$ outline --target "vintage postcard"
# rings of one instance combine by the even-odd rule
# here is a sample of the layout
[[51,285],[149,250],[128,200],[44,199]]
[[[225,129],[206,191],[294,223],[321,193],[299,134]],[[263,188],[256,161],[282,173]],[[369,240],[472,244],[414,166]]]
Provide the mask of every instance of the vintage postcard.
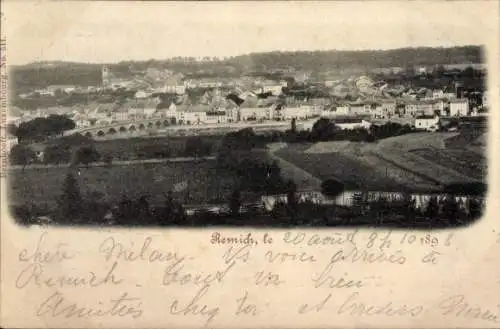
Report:
[[9,328],[500,328],[499,143],[499,9],[497,1],[146,2],[118,1],[5,1],[1,8],[1,282],[0,327]]

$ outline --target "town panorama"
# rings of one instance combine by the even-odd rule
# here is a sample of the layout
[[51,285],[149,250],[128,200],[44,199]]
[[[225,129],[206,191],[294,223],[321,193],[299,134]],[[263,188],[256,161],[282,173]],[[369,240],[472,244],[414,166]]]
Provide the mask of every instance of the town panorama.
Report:
[[481,217],[485,203],[487,163],[486,150],[489,103],[485,83],[487,73],[481,46],[464,46],[448,48],[410,48],[381,51],[323,51],[258,53],[225,58],[205,57],[178,57],[165,60],[133,61],[103,64],[63,62],[38,62],[11,68],[9,110],[9,206],[18,224],[153,226],[340,226],[345,225],[432,228],[466,225]]

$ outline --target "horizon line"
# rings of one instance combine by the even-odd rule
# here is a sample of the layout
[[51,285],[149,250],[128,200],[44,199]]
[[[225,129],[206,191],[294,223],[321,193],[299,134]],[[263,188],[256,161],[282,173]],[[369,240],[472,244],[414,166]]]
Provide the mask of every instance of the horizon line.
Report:
[[19,67],[53,62],[57,62],[75,64],[98,65],[114,65],[126,62],[136,62],[159,61],[170,61],[176,58],[194,58],[195,60],[206,57],[215,58],[222,61],[238,57],[271,53],[296,53],[319,52],[386,52],[400,50],[406,50],[422,48],[431,49],[446,49],[470,47],[484,48],[485,45],[481,44],[460,44],[462,45],[444,46],[430,46],[426,45],[418,46],[412,46],[381,49],[382,48],[374,49],[375,48],[367,49],[319,49],[309,50],[305,49],[295,50],[273,50],[245,53],[241,53],[236,55],[218,56],[197,56],[181,55],[164,58],[132,59],[124,59],[116,61],[90,62],[57,59],[34,61],[23,64],[18,64],[8,65],[11,67]]

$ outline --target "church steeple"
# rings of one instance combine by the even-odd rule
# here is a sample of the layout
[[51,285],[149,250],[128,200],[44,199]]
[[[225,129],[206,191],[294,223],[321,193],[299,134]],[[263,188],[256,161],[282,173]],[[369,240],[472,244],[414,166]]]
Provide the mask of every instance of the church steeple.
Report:
[[102,68],[102,85],[107,86],[105,85],[109,85],[110,74],[109,69],[107,65],[104,65]]

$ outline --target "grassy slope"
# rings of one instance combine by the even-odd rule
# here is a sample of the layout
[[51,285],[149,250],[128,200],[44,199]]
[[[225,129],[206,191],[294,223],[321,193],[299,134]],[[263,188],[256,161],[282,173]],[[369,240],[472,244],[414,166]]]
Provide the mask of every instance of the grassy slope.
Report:
[[[77,177],[82,195],[87,196],[94,192],[102,193],[104,200],[113,202],[119,200],[124,193],[130,198],[136,198],[142,195],[150,195],[152,203],[161,203],[165,200],[163,194],[172,189],[173,185],[184,180],[188,180],[190,196],[187,202],[193,204],[204,203],[217,198],[226,200],[233,187],[235,178],[216,172],[213,161],[198,163],[178,163],[122,166],[112,167],[94,167],[81,170],[81,175]],[[9,201],[16,204],[33,202],[38,203],[54,203],[60,193],[62,184],[65,177],[67,170],[56,168],[48,169],[31,169],[24,172],[17,170],[11,172],[9,183],[11,187]],[[186,192],[176,195],[184,200]]]

